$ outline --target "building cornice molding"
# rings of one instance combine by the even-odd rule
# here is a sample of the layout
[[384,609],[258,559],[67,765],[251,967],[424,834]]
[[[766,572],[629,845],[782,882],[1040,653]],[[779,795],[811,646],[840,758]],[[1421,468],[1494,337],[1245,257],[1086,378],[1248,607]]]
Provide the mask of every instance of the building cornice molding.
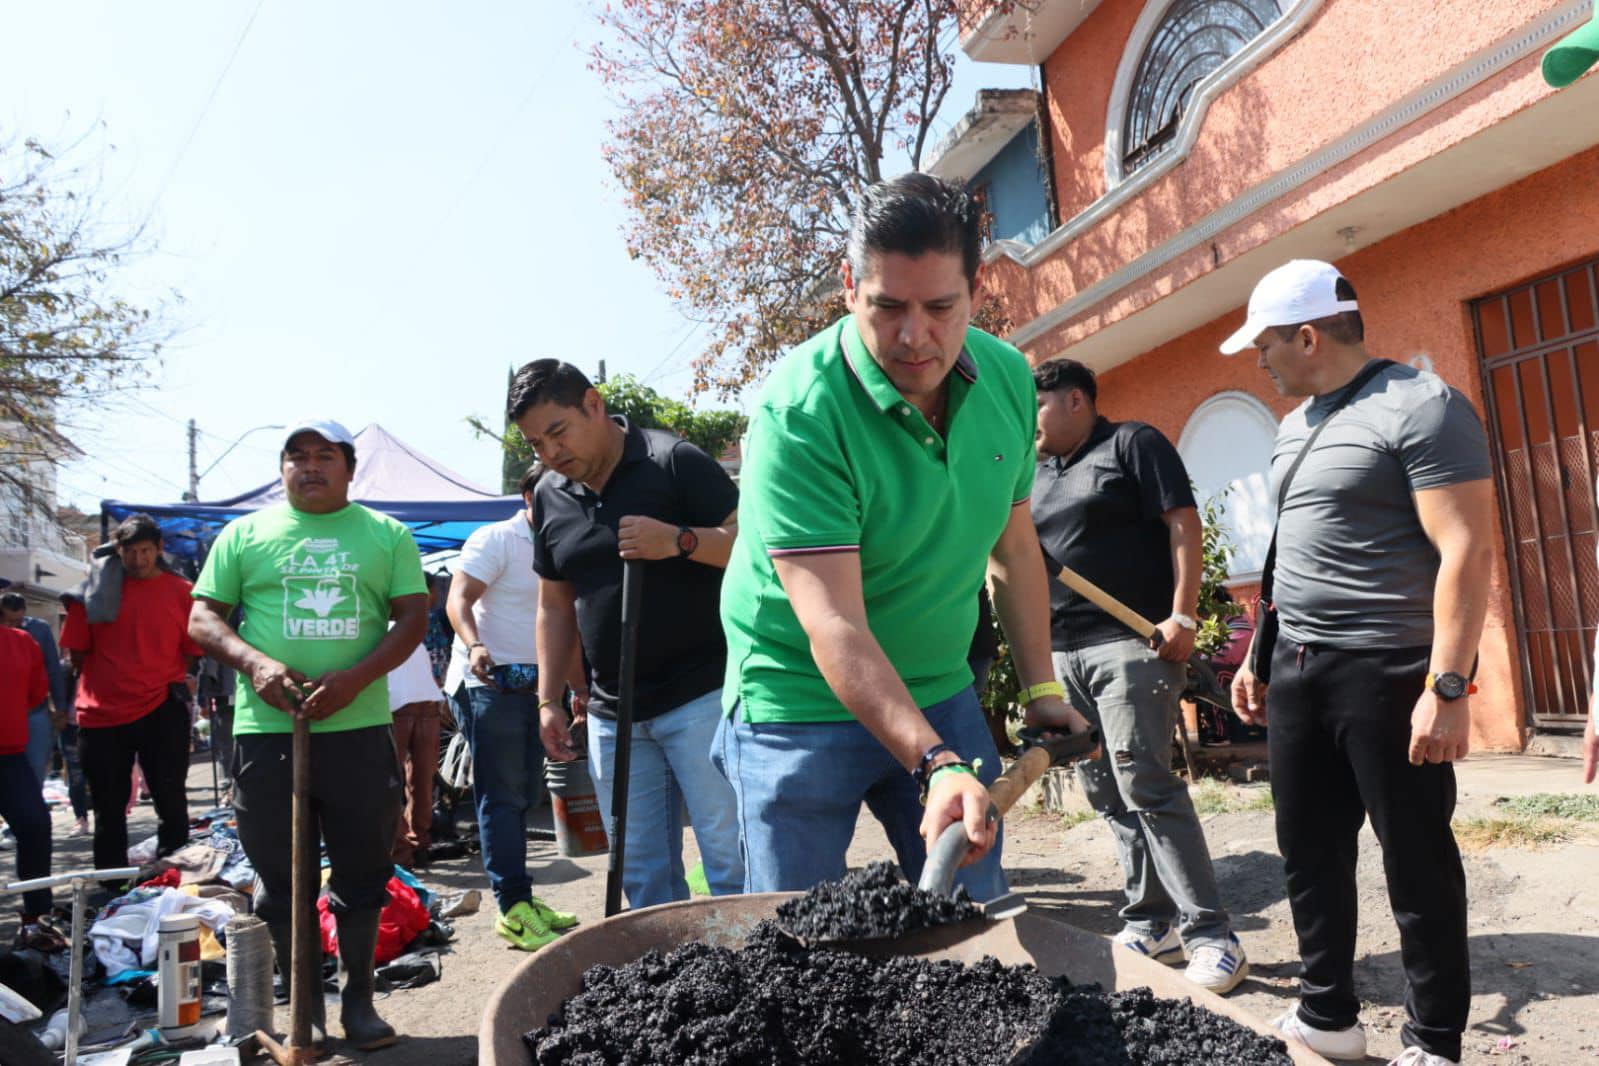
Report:
[[[1592,15],[1592,0],[1569,0],[1514,34],[1486,47],[1340,137],[1242,193],[1228,203],[1039,316],[1017,327],[1008,339],[1019,347],[1034,341],[1317,178],[1549,44]],[[1267,47],[1286,26],[1295,27],[1287,36],[1297,32],[1324,0],[1300,0],[1293,15],[1286,15],[1254,43],[1263,46],[1247,69],[1224,64],[1207,79],[1200,92],[1205,96],[1185,117],[1172,151],[1101,197],[1093,205],[1031,247],[1014,240],[995,241],[985,252],[985,262],[1007,256],[1029,270],[1102,222],[1186,159],[1198,137],[1200,120],[1211,99],[1260,64],[1286,37]],[[1254,44],[1233,58],[1241,59],[1254,48]],[[1211,80],[1227,74],[1226,84]]]

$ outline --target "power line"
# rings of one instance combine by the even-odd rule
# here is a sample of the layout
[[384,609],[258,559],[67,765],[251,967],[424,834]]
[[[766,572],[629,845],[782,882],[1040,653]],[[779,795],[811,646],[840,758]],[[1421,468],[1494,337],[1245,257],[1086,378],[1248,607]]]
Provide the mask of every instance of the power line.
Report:
[[701,330],[704,324],[697,321],[691,321],[688,328],[673,347],[652,370],[641,379],[640,383],[646,385],[657,378],[659,374],[682,348],[687,341]]
[[257,0],[256,5],[237,39],[222,69],[215,80],[205,101],[178,152],[169,166],[151,202],[144,221],[139,227],[140,233],[154,215],[156,208],[199,131],[226,78],[239,54],[266,0]]

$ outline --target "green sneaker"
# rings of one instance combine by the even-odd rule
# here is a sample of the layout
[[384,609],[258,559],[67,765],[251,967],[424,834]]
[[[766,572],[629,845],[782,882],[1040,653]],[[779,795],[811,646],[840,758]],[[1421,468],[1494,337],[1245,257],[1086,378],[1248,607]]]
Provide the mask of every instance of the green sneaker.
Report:
[[557,910],[535,897],[532,901],[532,907],[541,916],[548,927],[554,930],[567,930],[579,924],[579,919],[575,914]]
[[508,912],[497,919],[494,932],[518,950],[535,951],[558,939],[559,934],[552,930],[543,915],[525,900],[515,904]]

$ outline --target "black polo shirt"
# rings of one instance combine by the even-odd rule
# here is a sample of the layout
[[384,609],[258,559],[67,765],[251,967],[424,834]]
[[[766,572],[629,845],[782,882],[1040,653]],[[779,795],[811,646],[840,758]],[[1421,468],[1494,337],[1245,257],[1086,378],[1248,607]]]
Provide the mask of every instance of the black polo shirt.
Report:
[[[702,450],[666,431],[631,427],[621,415],[614,418],[626,431],[623,456],[599,495],[553,471],[539,482],[534,499],[534,570],[544,579],[572,583],[576,594],[576,610],[583,649],[591,669],[591,712],[614,718],[619,690],[623,562],[618,553],[617,527],[624,516],[643,515],[677,526],[716,527],[737,508],[738,490],[725,470]],[[634,713],[637,720],[650,719],[722,686],[727,651],[718,612],[723,569],[680,558],[644,562]]]
[[[1169,530],[1161,516],[1171,509],[1196,506],[1188,474],[1175,448],[1157,429],[1139,422],[1113,423],[1101,417],[1083,445],[1068,459],[1052,457],[1039,463],[1030,506],[1044,550],[1156,624],[1170,616],[1174,586]],[[1130,638],[1131,630],[1056,581],[1051,581],[1052,643],[1055,651]]]

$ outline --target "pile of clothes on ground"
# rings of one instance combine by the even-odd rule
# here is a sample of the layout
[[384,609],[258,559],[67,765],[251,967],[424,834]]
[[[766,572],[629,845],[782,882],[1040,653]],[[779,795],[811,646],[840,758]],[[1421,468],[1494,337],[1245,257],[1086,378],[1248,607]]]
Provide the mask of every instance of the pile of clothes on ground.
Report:
[[[226,926],[235,916],[249,914],[257,876],[239,841],[231,807],[209,810],[192,822],[189,844],[168,856],[156,858],[154,836],[130,849],[130,860],[142,866],[133,887],[112,896],[104,891],[91,898],[83,957],[83,1027],[79,1046],[88,1051],[141,1043],[152,1055],[173,1050],[151,1035],[158,998],[158,932],[161,919],[174,914],[192,914],[199,920],[203,1015],[220,1016],[227,1012]],[[443,969],[438,957],[454,935],[449,920],[475,912],[481,899],[477,890],[443,896],[427,888],[410,870],[396,866],[388,886],[391,899],[382,914],[376,956],[380,991],[417,987],[438,979]],[[64,1036],[70,958],[65,937],[70,936],[70,914],[52,922],[53,943],[21,944],[0,956],[0,1018],[30,1024],[47,1045],[59,1047]],[[318,904],[326,979],[337,974],[336,933],[325,890]],[[286,1002],[286,991],[279,985],[279,1002]]]

